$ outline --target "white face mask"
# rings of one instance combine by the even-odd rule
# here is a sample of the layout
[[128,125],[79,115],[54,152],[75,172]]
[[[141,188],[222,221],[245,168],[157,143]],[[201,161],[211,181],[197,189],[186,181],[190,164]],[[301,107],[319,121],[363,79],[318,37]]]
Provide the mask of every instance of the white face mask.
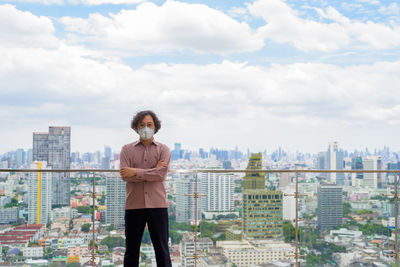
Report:
[[144,140],[148,140],[152,138],[154,134],[154,130],[153,129],[146,126],[147,127],[144,127],[138,130],[138,133],[141,139]]

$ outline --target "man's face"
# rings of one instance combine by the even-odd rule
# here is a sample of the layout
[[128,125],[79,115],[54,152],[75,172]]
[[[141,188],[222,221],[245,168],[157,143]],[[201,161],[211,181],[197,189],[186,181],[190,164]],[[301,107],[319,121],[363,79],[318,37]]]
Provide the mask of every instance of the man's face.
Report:
[[146,126],[153,129],[154,131],[155,129],[155,127],[154,122],[152,116],[148,115],[147,115],[141,120],[143,121],[139,122],[138,129],[139,131],[142,128],[146,127]]

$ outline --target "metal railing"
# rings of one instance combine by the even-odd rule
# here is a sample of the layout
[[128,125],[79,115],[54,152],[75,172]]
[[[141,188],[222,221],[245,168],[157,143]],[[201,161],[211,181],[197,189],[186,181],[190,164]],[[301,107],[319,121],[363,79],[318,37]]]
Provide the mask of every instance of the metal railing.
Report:
[[[398,241],[399,213],[399,205],[398,201],[399,197],[398,190],[398,177],[400,170],[327,170],[305,169],[296,169],[292,170],[282,169],[239,169],[192,169],[190,170],[169,170],[169,173],[182,174],[195,174],[195,188],[193,194],[186,194],[186,196],[192,196],[195,200],[195,216],[194,221],[195,225],[193,233],[194,237],[194,255],[186,255],[186,257],[194,258],[194,266],[197,266],[197,261],[199,257],[199,253],[197,251],[197,230],[198,220],[197,216],[198,212],[198,200],[202,195],[198,192],[197,183],[197,173],[266,173],[295,173],[295,190],[294,194],[285,194],[285,196],[293,196],[295,199],[295,251],[294,255],[296,266],[300,266],[299,239],[299,199],[302,195],[299,191],[299,183],[298,178],[300,173],[389,173],[394,175],[394,193],[386,196],[392,196],[394,200],[395,226],[395,246],[394,250],[395,266],[399,267],[399,245]],[[91,262],[92,266],[96,266],[95,260],[100,255],[96,255],[95,220],[95,200],[100,195],[96,193],[95,188],[96,180],[96,173],[119,173],[119,170],[99,169],[60,169],[56,170],[50,169],[0,169],[0,173],[8,172],[9,173],[28,173],[35,172],[39,173],[43,172],[58,173],[66,172],[73,173],[92,173],[92,192],[90,195],[92,199],[92,231]]]

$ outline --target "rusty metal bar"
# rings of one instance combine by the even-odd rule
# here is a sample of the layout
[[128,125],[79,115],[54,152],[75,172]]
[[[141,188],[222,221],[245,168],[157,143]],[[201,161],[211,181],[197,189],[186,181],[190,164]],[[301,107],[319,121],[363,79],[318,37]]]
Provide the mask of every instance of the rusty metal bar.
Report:
[[296,172],[296,182],[295,203],[295,253],[296,267],[299,267],[299,247],[298,236],[299,233],[298,228],[298,209],[299,211],[298,203],[299,198],[298,183],[298,172]]
[[395,210],[395,266],[398,267],[399,267],[399,249],[398,244],[399,246],[398,239],[398,216],[399,216],[398,212],[399,208],[398,197],[398,173],[394,173],[394,184],[395,188],[394,192]]

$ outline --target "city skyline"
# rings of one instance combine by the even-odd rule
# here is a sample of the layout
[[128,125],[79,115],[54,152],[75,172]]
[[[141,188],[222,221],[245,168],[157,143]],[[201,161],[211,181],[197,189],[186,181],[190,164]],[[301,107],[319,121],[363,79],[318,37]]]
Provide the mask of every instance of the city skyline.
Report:
[[400,130],[400,100],[398,95],[400,60],[400,7],[396,1],[386,0],[313,1],[309,0],[204,1],[80,0],[4,0],[0,6],[0,52],[3,59],[0,63],[0,79],[2,86],[0,93],[0,152],[29,147],[32,132],[41,131],[51,125],[69,125],[72,129],[72,151],[93,151],[106,144],[116,149],[137,139],[137,135],[128,127],[136,110],[152,109],[159,115],[163,125],[156,139],[171,146],[177,139],[189,149],[204,147],[238,147],[242,150],[272,150],[280,143],[285,149],[318,152],[325,148],[326,142],[336,140],[344,147],[351,149],[389,146],[396,151],[400,150],[397,134]]

